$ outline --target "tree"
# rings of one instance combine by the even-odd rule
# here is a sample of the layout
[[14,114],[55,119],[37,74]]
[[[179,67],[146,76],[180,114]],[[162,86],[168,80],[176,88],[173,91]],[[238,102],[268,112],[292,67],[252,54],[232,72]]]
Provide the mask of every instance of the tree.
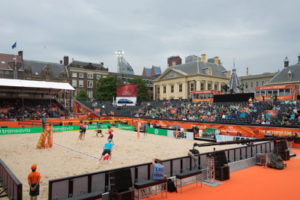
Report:
[[76,97],[77,100],[90,100],[90,98],[88,96],[86,91],[82,89],[78,92],[78,93]]
[[129,82],[131,84],[133,84],[137,85],[137,100],[139,101],[148,100],[150,99],[147,86],[145,81],[140,78],[132,78],[134,79],[130,79]]
[[119,81],[116,77],[112,76],[107,76],[109,77],[102,78],[97,82],[96,95],[96,99],[99,100],[105,100],[110,101],[114,99],[112,98],[116,96],[117,83],[118,85]]

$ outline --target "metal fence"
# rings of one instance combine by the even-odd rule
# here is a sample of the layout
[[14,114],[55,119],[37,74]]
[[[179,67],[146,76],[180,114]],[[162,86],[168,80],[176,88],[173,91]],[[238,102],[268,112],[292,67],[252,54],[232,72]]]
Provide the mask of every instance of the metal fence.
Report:
[[11,171],[1,159],[0,160],[0,181],[1,185],[3,188],[4,189],[3,194],[1,194],[0,195],[0,199],[2,195],[4,198],[4,193],[7,194],[7,197],[12,200],[22,200],[22,184]]
[[[122,168],[117,169],[109,170],[92,173],[69,177],[61,178],[59,179],[49,180],[49,193],[48,200],[58,200],[70,198],[77,198],[81,195],[91,193],[103,193],[109,191],[110,186],[109,179],[109,174],[114,171],[121,169]],[[165,160],[162,162],[165,167],[165,172],[168,177],[173,176],[186,170],[191,170],[196,166],[200,169],[206,169],[206,163],[205,163],[208,152],[198,155],[197,159],[195,160],[188,156],[181,157]],[[240,147],[224,150],[227,157],[228,162],[235,162],[241,160],[247,159],[253,157],[258,153],[267,153],[272,151],[274,147],[272,140],[268,142],[264,142],[258,143],[250,146],[242,145]],[[142,164],[125,167],[130,169],[133,183],[143,180],[147,180],[151,179],[152,175],[152,166],[150,162]]]

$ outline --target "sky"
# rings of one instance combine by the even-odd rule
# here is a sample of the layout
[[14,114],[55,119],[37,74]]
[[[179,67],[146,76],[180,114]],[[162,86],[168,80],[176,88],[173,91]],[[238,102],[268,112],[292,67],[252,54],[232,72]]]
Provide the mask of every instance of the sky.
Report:
[[[199,0],[112,0],[108,1],[98,0],[1,0],[0,7],[0,53],[16,54],[20,50],[24,50],[24,59],[58,62],[65,56],[75,60],[98,63],[102,62],[113,72],[117,72],[117,59],[114,53],[117,49],[125,52],[124,58],[131,64],[136,74],[141,74],[144,67],[161,66],[162,70],[167,69],[167,58],[171,56],[180,56],[184,62],[185,56],[206,54],[208,58],[219,56],[226,69],[231,70],[234,62],[238,75],[245,75],[247,66],[250,74],[254,74],[277,71],[283,68],[283,60],[287,56],[291,64],[295,64],[300,51],[300,23],[299,0]],[[11,47],[16,40],[18,48],[12,49]]]

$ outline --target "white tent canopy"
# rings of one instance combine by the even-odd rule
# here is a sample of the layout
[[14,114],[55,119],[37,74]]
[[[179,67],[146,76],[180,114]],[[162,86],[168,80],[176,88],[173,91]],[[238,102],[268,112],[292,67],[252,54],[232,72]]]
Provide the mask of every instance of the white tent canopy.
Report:
[[66,90],[76,90],[68,83],[55,82],[39,81],[26,80],[14,79],[6,79],[0,78],[0,87],[13,87],[32,88],[40,88],[47,89]]

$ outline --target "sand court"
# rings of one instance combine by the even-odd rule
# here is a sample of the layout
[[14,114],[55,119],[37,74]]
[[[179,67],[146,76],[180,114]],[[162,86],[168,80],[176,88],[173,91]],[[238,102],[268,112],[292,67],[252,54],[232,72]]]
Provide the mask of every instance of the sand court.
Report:
[[[136,132],[114,129],[114,139],[113,137],[114,146],[112,152],[112,163],[102,161],[98,164],[98,159],[102,152],[104,143],[107,142],[108,135],[104,129],[104,137],[96,137],[96,132],[92,130],[87,131],[84,141],[78,140],[79,131],[54,133],[53,138],[53,147],[50,149],[36,149],[35,147],[40,135],[41,134],[7,135],[0,136],[0,157],[16,175],[19,180],[23,183],[23,199],[29,199],[29,188],[27,182],[27,176],[30,171],[30,165],[35,162],[38,166],[38,170],[42,176],[40,195],[40,199],[47,199],[48,195],[48,181],[52,179],[60,178],[105,170],[110,169],[151,162],[153,158],[168,159],[187,155],[188,150],[192,148],[195,141],[148,134],[145,137],[142,132],[138,140]],[[213,151],[214,146],[198,148],[200,153]],[[216,146],[215,149],[225,149],[237,147],[237,145],[228,145],[224,146]]]

